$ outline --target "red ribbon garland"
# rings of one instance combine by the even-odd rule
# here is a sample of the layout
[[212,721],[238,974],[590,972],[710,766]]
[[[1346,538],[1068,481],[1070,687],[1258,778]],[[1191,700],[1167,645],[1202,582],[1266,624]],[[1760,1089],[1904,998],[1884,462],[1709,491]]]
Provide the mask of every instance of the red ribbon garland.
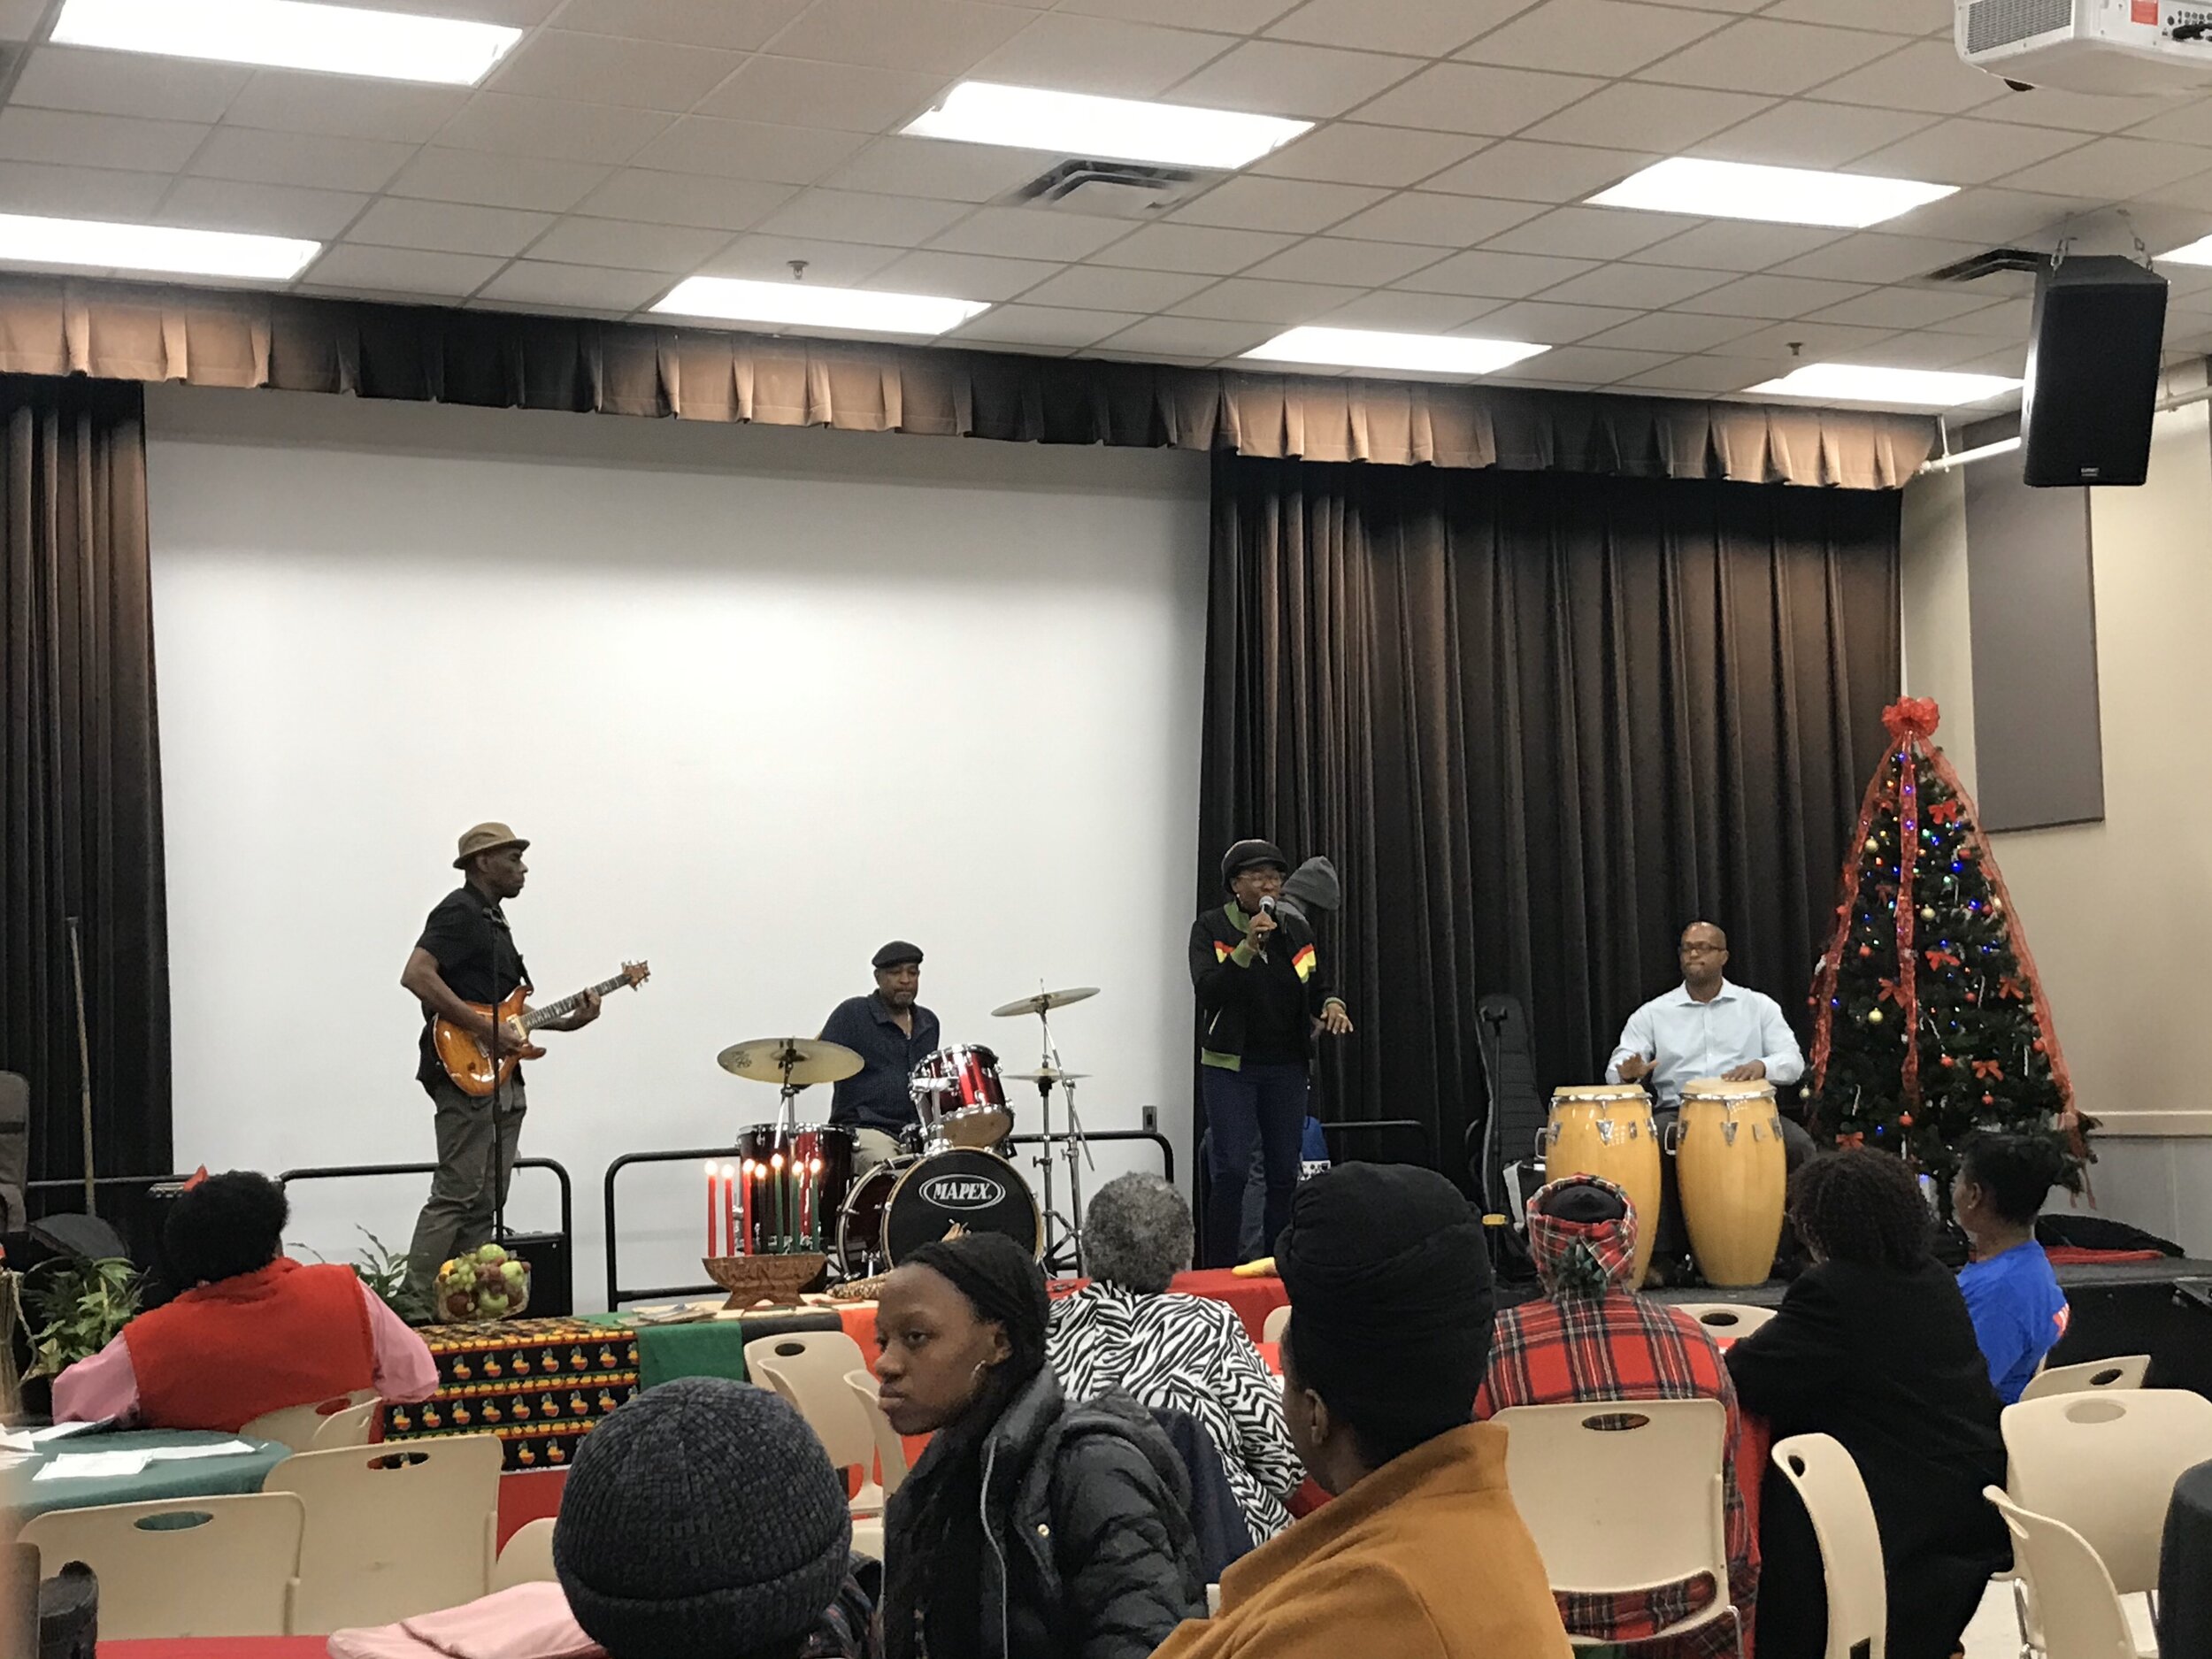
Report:
[[1934,705],[1932,700],[1906,700],[1886,712],[1885,722],[1900,739],[1898,749],[1900,816],[1896,947],[1900,972],[1900,1002],[1904,1029],[1905,1049],[1901,1079],[1901,1094],[1908,1111],[1921,1106],[1916,1028],[1916,974],[1912,972],[1916,917],[1912,894],[1918,845],[1919,813],[1913,759],[1919,732],[1905,720],[1892,718],[1916,701],[1926,706],[1928,732],[1934,729]]

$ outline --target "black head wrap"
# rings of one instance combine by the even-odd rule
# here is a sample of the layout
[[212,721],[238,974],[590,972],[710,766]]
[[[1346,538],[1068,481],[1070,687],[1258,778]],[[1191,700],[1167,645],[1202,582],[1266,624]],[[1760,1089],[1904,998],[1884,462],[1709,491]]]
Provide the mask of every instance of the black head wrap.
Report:
[[1494,1299],[1491,1270],[1479,1222],[1464,1198],[1443,1176],[1417,1167],[1355,1163],[1339,1166],[1298,1187],[1290,1223],[1276,1242],[1276,1262],[1294,1309],[1286,1348],[1297,1379],[1356,1429],[1371,1456],[1383,1462],[1468,1421],[1489,1355]]
[[974,1308],[979,1317],[1004,1325],[1011,1353],[999,1370],[1004,1384],[1017,1385],[1035,1376],[1045,1364],[1049,1306],[1042,1271],[1030,1253],[1002,1234],[976,1233],[925,1244],[902,1256],[899,1265],[927,1266],[953,1283]]

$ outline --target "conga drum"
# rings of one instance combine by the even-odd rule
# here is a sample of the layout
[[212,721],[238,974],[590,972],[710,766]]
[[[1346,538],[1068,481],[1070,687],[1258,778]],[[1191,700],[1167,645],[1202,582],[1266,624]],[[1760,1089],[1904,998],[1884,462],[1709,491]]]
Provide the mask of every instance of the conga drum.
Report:
[[1763,1079],[1735,1082],[1711,1078],[1691,1080],[1684,1088],[1673,1144],[1684,1217],[1698,1270],[1712,1286],[1744,1286],[1763,1284],[1771,1273],[1784,1217],[1786,1161],[1774,1088]]
[[1561,1087],[1553,1094],[1547,1126],[1539,1133],[1539,1152],[1544,1160],[1548,1182],[1573,1174],[1591,1174],[1612,1182],[1626,1193],[1639,1219],[1631,1286],[1643,1283],[1656,1230],[1661,1189],[1660,1147],[1647,1094],[1634,1084]]

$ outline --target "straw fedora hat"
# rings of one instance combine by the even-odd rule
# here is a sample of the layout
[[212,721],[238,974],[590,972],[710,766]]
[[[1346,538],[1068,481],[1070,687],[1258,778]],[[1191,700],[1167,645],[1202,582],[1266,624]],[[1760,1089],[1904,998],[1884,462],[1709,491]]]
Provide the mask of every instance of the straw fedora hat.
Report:
[[495,821],[488,821],[472,826],[463,833],[459,840],[457,855],[454,862],[454,868],[465,869],[472,858],[481,854],[509,847],[520,850],[531,845],[528,840],[517,835],[508,825]]

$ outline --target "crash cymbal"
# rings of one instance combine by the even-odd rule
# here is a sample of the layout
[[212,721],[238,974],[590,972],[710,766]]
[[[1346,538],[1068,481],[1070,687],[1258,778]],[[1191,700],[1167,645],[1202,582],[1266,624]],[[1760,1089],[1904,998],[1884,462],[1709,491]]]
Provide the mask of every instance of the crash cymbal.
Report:
[[1037,1014],[1090,998],[1099,994],[1098,987],[1079,987],[1041,993],[1005,1003],[991,1010],[993,1017],[1008,1018]]
[[1051,1067],[1044,1067],[1026,1071],[1009,1071],[1002,1074],[1003,1079],[1033,1083],[1063,1082],[1087,1079],[1092,1074]]
[[751,1080],[802,1087],[841,1081],[859,1073],[864,1064],[861,1055],[844,1046],[818,1039],[787,1038],[754,1040],[732,1045],[718,1055],[718,1063],[725,1071]]

